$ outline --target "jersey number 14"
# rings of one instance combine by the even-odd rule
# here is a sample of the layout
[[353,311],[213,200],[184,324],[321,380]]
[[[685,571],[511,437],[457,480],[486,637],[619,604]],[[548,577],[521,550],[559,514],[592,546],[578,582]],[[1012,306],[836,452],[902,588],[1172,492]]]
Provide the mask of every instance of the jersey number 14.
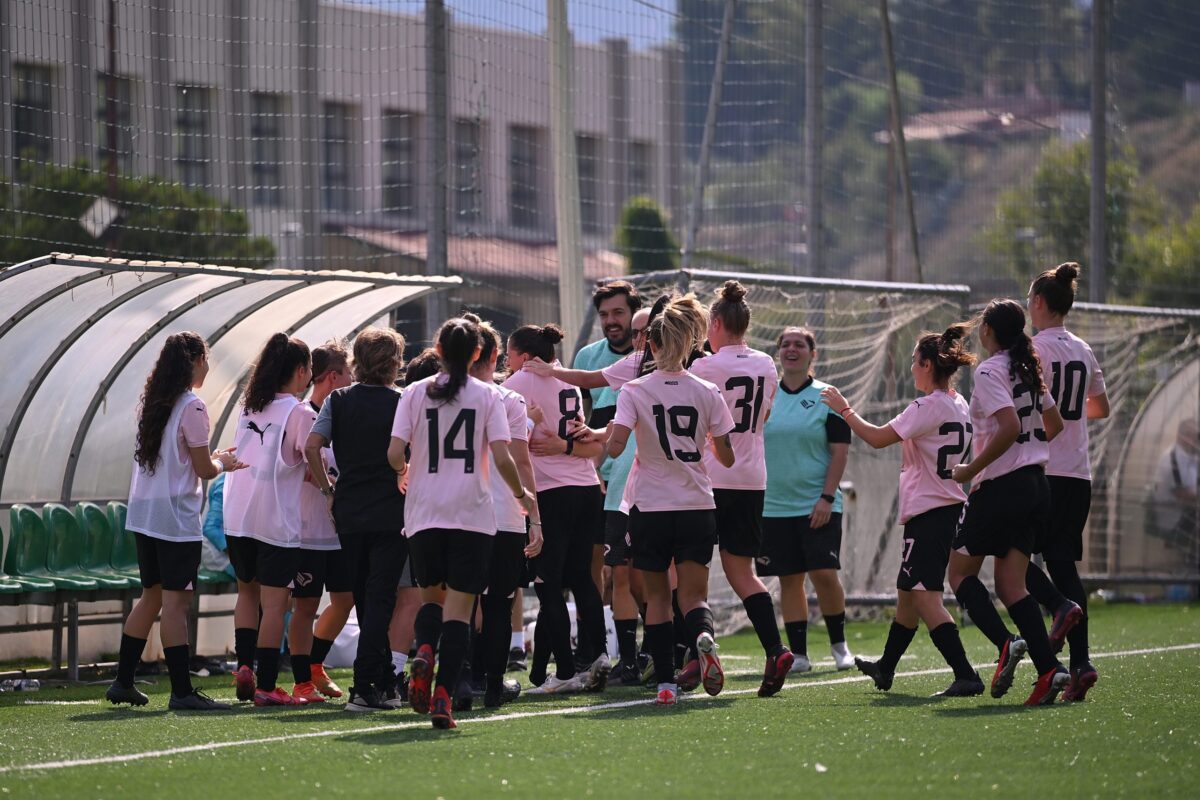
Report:
[[[428,431],[429,473],[437,473],[442,460],[458,459],[464,461],[464,473],[471,474],[475,472],[475,453],[474,449],[476,416],[475,409],[467,408],[461,409],[455,417],[443,438],[440,434],[439,417],[439,408],[426,409],[426,415]],[[459,438],[463,434],[464,447],[456,447],[455,443]]]

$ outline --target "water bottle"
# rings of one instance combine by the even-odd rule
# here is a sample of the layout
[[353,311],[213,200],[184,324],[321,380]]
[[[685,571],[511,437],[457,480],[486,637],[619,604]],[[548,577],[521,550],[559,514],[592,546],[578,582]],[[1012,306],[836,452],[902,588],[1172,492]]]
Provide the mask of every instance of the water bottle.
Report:
[[0,682],[0,692],[31,691],[40,691],[40,681],[33,679],[7,679]]

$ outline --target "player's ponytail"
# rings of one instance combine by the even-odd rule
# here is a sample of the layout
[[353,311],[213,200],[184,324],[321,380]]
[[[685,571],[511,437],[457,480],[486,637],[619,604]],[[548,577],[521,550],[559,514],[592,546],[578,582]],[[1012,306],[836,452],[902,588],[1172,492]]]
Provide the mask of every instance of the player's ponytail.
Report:
[[260,412],[273,400],[275,395],[289,382],[297,368],[311,364],[311,356],[308,346],[301,340],[289,337],[283,332],[271,335],[252,368],[243,399],[244,408],[250,412]]
[[727,280],[718,294],[718,299],[711,305],[711,317],[720,320],[723,327],[732,337],[739,338],[744,335],[749,326],[751,315],[751,308],[745,300],[747,292],[744,286],[735,280]]
[[1065,262],[1057,267],[1043,272],[1032,282],[1029,295],[1042,297],[1048,309],[1057,314],[1066,316],[1071,310],[1078,287],[1077,279],[1081,270],[1079,264],[1072,262]]
[[917,343],[917,352],[920,360],[933,363],[935,381],[939,385],[950,384],[960,367],[971,366],[977,359],[965,346],[965,338],[970,333],[971,325],[963,321],[950,326],[941,334],[929,332],[922,334]]
[[460,317],[448,320],[441,327],[437,336],[437,342],[441,352],[442,368],[448,377],[446,381],[433,380],[427,387],[427,397],[440,402],[453,402],[461,390],[468,382],[469,370],[476,358],[481,347],[481,338],[478,324]]
[[513,332],[509,339],[509,345],[520,353],[540,359],[545,362],[549,363],[555,360],[555,346],[564,339],[564,333],[558,326],[551,323],[543,326],[533,325],[524,325]]
[[198,333],[187,331],[168,336],[148,377],[141,397],[135,449],[135,462],[152,476],[156,467],[166,426],[176,402],[193,384],[195,360],[208,352],[208,345]]
[[648,327],[647,338],[657,351],[655,360],[657,369],[673,372],[683,369],[687,358],[701,346],[707,326],[707,318],[703,308],[692,294],[670,300],[664,307],[661,312]]
[[474,323],[479,327],[481,338],[481,349],[477,364],[488,364],[494,355],[501,347],[502,338],[490,322],[484,321],[474,313],[463,313],[462,318]]
[[1032,341],[1025,331],[1025,314],[1021,305],[1010,299],[998,299],[990,302],[979,318],[991,328],[998,344],[1010,356],[1010,378],[1026,385],[1032,391],[1044,394],[1045,388],[1042,377],[1040,360],[1033,346]]

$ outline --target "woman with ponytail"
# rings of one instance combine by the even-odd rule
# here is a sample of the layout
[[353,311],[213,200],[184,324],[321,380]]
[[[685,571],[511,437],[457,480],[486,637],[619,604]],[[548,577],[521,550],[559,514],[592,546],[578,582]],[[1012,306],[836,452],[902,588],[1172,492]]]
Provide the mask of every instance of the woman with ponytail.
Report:
[[1063,420],[1063,432],[1050,443],[1046,471],[1051,497],[1051,515],[1033,549],[1042,555],[1049,577],[1031,560],[1027,577],[1027,587],[1040,604],[1055,614],[1049,637],[1054,650],[1061,650],[1064,640],[1069,643],[1071,680],[1062,697],[1068,701],[1082,701],[1099,677],[1088,655],[1087,594],[1081,582],[1076,562],[1083,558],[1083,532],[1090,512],[1091,496],[1088,420],[1107,418],[1110,410],[1103,373],[1090,345],[1064,327],[1074,301],[1080,266],[1070,261],[1040,274],[1032,283],[1027,297],[1030,319],[1037,332],[1032,341],[1044,369],[1050,376],[1050,390]]
[[626,485],[625,498],[629,505],[629,533],[633,567],[642,572],[646,601],[646,643],[654,663],[658,705],[675,705],[680,690],[674,672],[673,602],[669,571],[674,563],[678,581],[678,602],[697,654],[700,680],[709,695],[721,692],[725,677],[717,654],[712,613],[707,604],[709,567],[716,538],[712,485],[701,454],[710,441],[717,462],[728,470],[736,461],[729,437],[735,423],[718,387],[684,370],[707,324],[706,313],[693,296],[669,300],[649,327],[647,337],[656,370],[626,384],[618,398],[617,411],[606,448],[612,458],[620,457],[633,433],[637,443],[636,466]]
[[256,706],[299,706],[307,702],[277,686],[284,619],[301,562],[303,487],[308,470],[303,449],[318,414],[299,399],[312,381],[311,356],[306,343],[277,332],[268,340],[252,368],[243,398],[235,439],[240,456],[250,468],[227,477],[224,493],[224,524],[230,558],[239,584],[235,612],[235,647],[238,664],[235,681],[239,701],[252,700]]
[[[476,597],[486,589],[497,522],[488,477],[490,456],[512,495],[530,517],[533,528],[541,525],[533,489],[524,486],[509,450],[509,424],[501,397],[495,386],[472,377],[469,370],[482,354],[482,337],[477,323],[457,317],[442,324],[435,343],[443,369],[436,375],[412,384],[401,397],[393,423],[387,457],[400,484],[407,478],[404,526],[423,603],[415,620],[417,651],[410,668],[409,701],[415,712],[430,714],[434,728],[453,728],[451,698],[469,648],[469,627]],[[441,655],[434,685],[434,663]]]
[[923,620],[932,641],[954,673],[954,680],[941,695],[951,697],[980,695],[984,685],[967,658],[956,625],[941,601],[952,539],[967,495],[951,475],[951,468],[965,456],[971,442],[972,429],[968,402],[952,388],[959,368],[973,365],[976,359],[962,344],[970,326],[959,322],[940,333],[925,333],[919,338],[912,353],[910,370],[915,388],[921,396],[885,425],[875,426],[859,416],[835,387],[828,387],[821,392],[822,401],[846,420],[852,431],[876,450],[902,442],[903,453],[900,477],[899,517],[904,527],[902,557],[897,579],[897,607],[882,656],[878,661],[855,658],[856,666],[883,691],[890,689],[899,660],[914,637],[919,622]]
[[149,698],[134,686],[134,673],[155,620],[161,613],[160,636],[171,682],[170,708],[174,710],[221,710],[230,708],[191,687],[187,622],[201,559],[201,481],[246,467],[234,455],[236,447],[209,453],[209,420],[206,405],[193,391],[202,387],[209,369],[207,342],[196,332],[169,334],[145,385],[138,412],[136,445],[126,525],[135,535],[142,592],[127,618],[122,633],[116,678],[105,695],[112,704],[146,705]]
[[[508,338],[507,359],[512,373],[502,386],[523,396],[530,409],[541,409],[543,419],[534,426],[529,441],[539,506],[542,512],[544,542],[541,553],[533,562],[539,606],[536,645],[529,675],[535,693],[560,693],[604,690],[610,671],[602,599],[592,573],[593,549],[604,544],[603,494],[593,459],[604,452],[601,442],[576,440],[577,427],[582,425],[583,398],[579,389],[552,377],[543,377],[521,368],[533,358],[556,367],[555,348],[564,335],[556,325],[523,325]],[[574,597],[579,618],[578,655],[571,648],[570,619],[563,592],[569,589]],[[554,676],[545,674],[551,652],[557,665]]]
[[[991,695],[999,699],[1011,686],[1018,661],[1028,651],[1039,677],[1026,705],[1049,705],[1068,683],[1070,675],[1054,656],[1037,602],[1025,591],[1029,557],[1048,517],[1050,498],[1044,469],[1049,457],[1048,443],[1063,429],[1059,412],[1043,383],[1040,361],[1026,332],[1023,307],[1011,300],[992,300],[980,315],[976,326],[979,343],[989,357],[976,367],[969,409],[974,436],[974,459],[951,468],[954,481],[973,484],[952,544],[949,573],[951,587],[973,621],[998,649],[998,662],[991,684]],[[1020,637],[1010,635],[978,574],[987,556],[994,557],[995,590],[1019,629]]]

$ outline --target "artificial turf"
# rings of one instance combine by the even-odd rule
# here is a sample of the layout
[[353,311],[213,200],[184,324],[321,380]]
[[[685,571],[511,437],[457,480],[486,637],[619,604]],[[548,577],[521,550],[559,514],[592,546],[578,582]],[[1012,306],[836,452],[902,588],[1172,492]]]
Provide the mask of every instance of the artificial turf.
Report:
[[[818,667],[808,676],[793,676],[779,697],[756,698],[762,659],[752,635],[742,633],[721,641],[729,680],[718,698],[690,696],[673,709],[652,706],[648,690],[611,687],[605,694],[522,698],[498,711],[461,714],[457,731],[436,731],[409,710],[351,715],[334,703],[301,709],[256,709],[244,704],[227,713],[189,714],[166,711],[166,680],[146,689],[151,703],[141,709],[113,708],[102,702],[103,686],[43,689],[39,694],[0,694],[0,793],[3,797],[174,798],[233,797],[242,800],[343,796],[468,797],[775,797],[1200,797],[1200,704],[1194,687],[1200,674],[1200,605],[1097,606],[1091,614],[1092,647],[1101,679],[1085,703],[1027,710],[1021,704],[1034,678],[1031,664],[1022,662],[1014,689],[1004,698],[935,699],[929,696],[949,683],[949,673],[905,675],[945,667],[922,629],[903,662],[891,693],[879,693],[855,671],[838,673],[831,666],[823,630],[811,630],[808,643]],[[886,623],[857,623],[848,627],[849,645],[857,654],[878,655],[886,633]],[[977,630],[967,628],[963,637],[973,661],[981,666],[995,657]],[[233,699],[228,677],[197,680],[199,686],[218,698]],[[136,754],[144,757],[112,763],[39,765]],[[1100,655],[1131,650],[1151,651],[1132,655]],[[346,686],[349,675],[333,673]]]

